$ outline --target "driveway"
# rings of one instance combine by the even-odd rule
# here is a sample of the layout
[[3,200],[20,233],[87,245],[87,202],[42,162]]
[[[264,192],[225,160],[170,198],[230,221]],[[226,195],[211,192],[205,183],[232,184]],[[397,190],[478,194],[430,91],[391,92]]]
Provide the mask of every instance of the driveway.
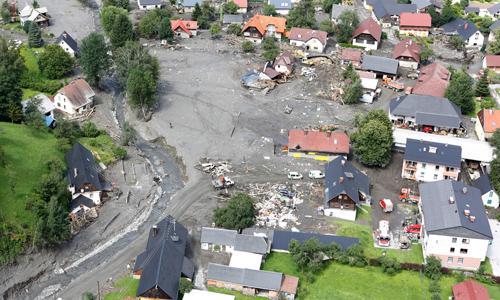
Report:
[[492,219],[489,219],[490,227],[492,232],[493,238],[492,244],[490,245],[488,249],[487,256],[489,259],[492,266],[493,274],[495,276],[500,276],[500,222],[496,220]]

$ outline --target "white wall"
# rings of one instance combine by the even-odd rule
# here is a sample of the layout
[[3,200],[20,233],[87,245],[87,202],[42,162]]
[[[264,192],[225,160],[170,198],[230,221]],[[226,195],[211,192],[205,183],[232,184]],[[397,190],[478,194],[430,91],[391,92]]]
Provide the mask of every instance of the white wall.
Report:
[[[415,175],[417,181],[428,182],[443,180],[445,175],[444,174],[446,170],[446,166],[440,165],[438,170],[436,170],[436,164],[417,162],[416,166]],[[407,175],[405,171],[406,160],[404,160],[403,165],[402,173],[402,177],[410,179]],[[454,170],[460,172],[459,168],[454,168]],[[458,178],[449,178],[447,179],[451,179],[458,180]],[[453,172],[453,171],[448,171],[449,173]],[[437,177],[434,176],[437,175]],[[457,176],[458,177],[458,173]]]
[[299,47],[308,47],[309,49],[307,51],[317,52],[322,53],[324,49],[324,46],[318,39],[314,38],[306,42],[301,41],[297,40],[290,40],[290,45],[296,46]]
[[475,123],[475,131],[477,136],[480,141],[485,141],[485,135],[482,125],[478,118]]
[[65,112],[71,115],[76,113],[73,106],[72,103],[68,100],[66,96],[58,92],[54,98],[54,101],[56,108]]
[[492,191],[485,193],[482,197],[483,204],[490,207],[497,208],[499,205],[499,197],[497,193],[493,190]]
[[399,66],[402,67],[406,68],[417,69],[418,67],[418,63],[413,61],[399,60]]
[[352,221],[355,221],[356,217],[356,210],[345,209],[329,208],[325,208],[324,211],[324,215]]
[[366,43],[366,40],[358,41],[354,38],[352,42],[353,45],[360,46],[365,48],[365,50],[376,50],[378,47],[378,42],[376,41],[375,40],[374,44],[370,44]]
[[61,40],[59,44],[59,45],[62,49],[73,57],[75,57],[75,53],[71,47],[69,47],[65,41]]
[[219,246],[219,251],[228,253],[232,253],[234,251],[234,247],[229,245],[216,245],[208,243],[201,243],[201,249],[203,250],[207,250],[214,251],[214,247],[217,246]]
[[484,36],[478,31],[470,37],[466,42],[466,47],[473,48],[481,48],[484,42]]

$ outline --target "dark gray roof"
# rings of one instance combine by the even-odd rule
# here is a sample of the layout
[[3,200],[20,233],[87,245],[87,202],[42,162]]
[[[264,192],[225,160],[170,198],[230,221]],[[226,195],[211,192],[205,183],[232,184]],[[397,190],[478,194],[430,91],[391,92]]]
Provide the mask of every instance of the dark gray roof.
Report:
[[218,245],[223,245],[234,246],[235,238],[237,234],[237,230],[231,230],[219,228],[203,227],[201,234],[201,243],[208,243]]
[[59,42],[64,41],[74,52],[78,52],[78,49],[77,42],[65,31],[57,38],[56,43],[61,43]]
[[473,7],[469,6],[464,9],[465,13],[474,13],[479,14],[480,10],[479,7]]
[[417,5],[413,4],[401,4],[394,0],[367,0],[366,2],[373,7],[373,11],[378,20],[382,18],[390,16],[398,16],[404,12],[417,12]]
[[197,2],[200,6],[201,6],[203,2],[203,0],[184,0],[179,3],[181,3],[183,7],[194,7]]
[[219,264],[209,263],[207,274],[207,280],[213,280],[242,285],[248,287],[266,290],[278,291],[280,290],[283,277],[282,273],[268,271],[247,269],[231,267]]
[[467,20],[459,19],[457,19],[453,21],[446,24],[441,27],[446,35],[459,35],[465,40],[469,39],[472,35],[478,31],[478,29],[475,24]]
[[339,245],[342,249],[346,249],[354,245],[359,244],[359,239],[357,238],[341,236],[329,235],[314,233],[298,232],[286,231],[274,230],[273,236],[273,240],[271,246],[271,250],[278,250],[287,251],[291,240],[296,240],[301,243],[309,239],[313,238],[317,239],[321,243],[327,245],[335,243]]
[[259,254],[266,254],[268,251],[268,245],[266,240],[264,237],[249,235],[241,234],[237,234],[235,241],[234,250],[238,251],[242,251],[254,253]]
[[444,166],[459,168],[461,165],[461,156],[462,150],[460,146],[418,140],[412,139],[407,139],[406,144],[404,159],[412,161],[434,164]]
[[140,6],[145,5],[161,5],[163,4],[163,0],[140,0],[138,1]]
[[496,29],[500,28],[500,20],[497,20],[489,27],[490,31],[496,30]]
[[146,250],[138,256],[134,267],[134,271],[142,270],[139,286],[137,292],[137,296],[148,296],[153,291],[157,290],[172,299],[177,300],[179,283],[181,276],[192,278],[194,271],[194,266],[190,260],[185,257],[185,253],[189,236],[187,229],[181,224],[177,222],[170,215],[156,225],[156,230],[153,228],[150,230]]
[[[441,235],[482,239],[492,239],[492,234],[484,207],[481,198],[481,192],[477,189],[461,182],[450,180],[444,180],[440,181],[419,184],[424,221],[425,231]],[[470,210],[470,215],[475,216],[475,220],[471,221],[464,213],[465,210]],[[454,201],[450,204],[450,196]]]
[[500,12],[500,3],[496,3],[488,8],[487,9],[490,14],[495,14],[499,12]]
[[486,174],[482,174],[479,178],[473,181],[472,184],[475,188],[479,189],[482,195],[483,195],[493,190],[493,188],[492,188],[489,176]]
[[399,61],[394,59],[384,57],[369,55],[364,55],[362,63],[362,69],[364,70],[378,72],[388,74],[396,75],[398,73]]
[[417,7],[417,9],[423,9],[432,5],[438,8],[442,8],[443,5],[441,0],[412,0],[411,3],[416,5]]
[[293,4],[291,0],[268,0],[268,4],[269,4],[273,5],[276,9],[281,10],[290,10],[293,8]]
[[266,239],[260,236],[249,235],[245,234],[239,234],[234,230],[230,230],[218,228],[203,227],[201,235],[201,243],[208,243],[218,245],[222,245],[233,246],[235,251],[242,251],[260,254],[264,254],[268,252],[268,245]]
[[[347,194],[356,204],[360,204],[359,191],[366,195],[369,195],[369,191],[370,185],[368,176],[360,171],[351,164],[353,163],[347,161],[344,157],[340,156],[325,165],[325,207],[331,199],[341,194]],[[342,176],[342,183],[341,181]]]
[[70,211],[72,211],[82,205],[88,208],[91,208],[95,206],[95,204],[93,200],[80,194],[81,195],[77,196],[74,200],[73,198],[70,205]]
[[239,14],[224,14],[223,20],[223,24],[239,23],[243,23],[243,15]]
[[103,189],[102,179],[99,174],[100,168],[96,163],[91,152],[79,143],[78,142],[73,145],[71,151],[67,153],[65,157],[68,168],[68,178],[69,184],[75,188],[77,193],[86,185],[90,184],[98,191]]
[[411,94],[392,99],[390,103],[390,113],[395,116],[415,117],[416,123],[420,125],[426,125],[450,128],[459,128],[461,123],[462,123],[460,109],[454,104],[445,98],[426,95],[421,95]]

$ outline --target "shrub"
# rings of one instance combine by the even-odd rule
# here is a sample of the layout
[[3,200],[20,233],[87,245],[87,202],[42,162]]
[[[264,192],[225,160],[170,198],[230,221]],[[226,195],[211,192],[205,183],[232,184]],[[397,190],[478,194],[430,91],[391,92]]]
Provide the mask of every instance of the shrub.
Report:
[[441,289],[440,284],[439,286],[439,281],[435,280],[432,280],[430,284],[428,289],[430,293],[434,294],[435,293],[440,293]]
[[401,266],[399,262],[394,258],[389,257],[385,256],[383,256],[378,259],[380,263],[383,272],[384,272],[390,275],[393,275],[400,271],[401,271]]
[[244,41],[242,44],[242,48],[245,53],[253,52],[255,48],[253,43],[249,41]]
[[179,293],[183,294],[188,293],[193,289],[193,285],[192,281],[189,280],[185,278],[181,278],[179,284]]
[[124,148],[120,147],[116,147],[113,151],[114,156],[118,159],[125,159],[127,154],[127,152]]
[[62,153],[66,153],[71,150],[72,145],[71,144],[70,140],[67,138],[59,138],[57,141],[57,146],[58,150]]
[[427,258],[427,262],[424,267],[424,275],[429,278],[434,280],[438,280],[441,276],[441,261],[437,258],[435,256],[431,256]]
[[238,24],[230,24],[227,29],[227,32],[228,34],[239,35],[241,34],[241,26]]
[[101,133],[94,123],[90,122],[85,122],[82,128],[82,130],[83,136],[86,137],[94,138],[100,135]]

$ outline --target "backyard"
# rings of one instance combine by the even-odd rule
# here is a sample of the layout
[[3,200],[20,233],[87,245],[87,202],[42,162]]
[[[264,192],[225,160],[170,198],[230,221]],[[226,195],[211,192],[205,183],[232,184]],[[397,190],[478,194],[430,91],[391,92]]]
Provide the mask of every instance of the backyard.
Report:
[[127,299],[128,296],[130,299],[134,299],[139,285],[139,280],[134,278],[127,276],[116,281],[113,286],[113,291],[108,293],[104,295],[104,300],[118,300]]

